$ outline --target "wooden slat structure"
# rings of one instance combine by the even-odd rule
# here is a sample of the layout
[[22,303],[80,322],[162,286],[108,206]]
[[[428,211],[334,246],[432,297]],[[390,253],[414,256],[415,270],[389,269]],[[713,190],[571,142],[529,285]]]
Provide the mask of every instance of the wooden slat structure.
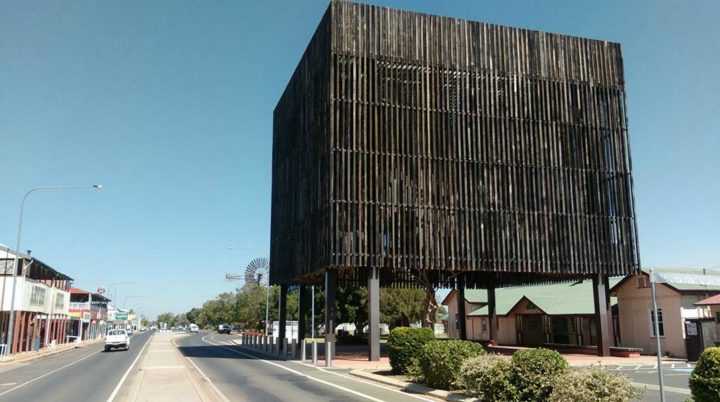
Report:
[[271,250],[270,283],[319,283],[325,270],[337,271],[338,280],[365,285],[367,268],[379,268],[383,287],[413,283],[409,270],[429,270],[440,284],[462,271],[467,288],[630,274],[640,269],[621,49],[620,44],[332,0],[274,112]]

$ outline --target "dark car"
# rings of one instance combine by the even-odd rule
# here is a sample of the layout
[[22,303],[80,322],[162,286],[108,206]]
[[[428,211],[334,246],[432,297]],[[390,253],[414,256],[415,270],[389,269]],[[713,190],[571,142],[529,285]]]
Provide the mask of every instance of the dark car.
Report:
[[228,325],[219,325],[218,328],[218,334],[230,334],[231,332],[231,327]]

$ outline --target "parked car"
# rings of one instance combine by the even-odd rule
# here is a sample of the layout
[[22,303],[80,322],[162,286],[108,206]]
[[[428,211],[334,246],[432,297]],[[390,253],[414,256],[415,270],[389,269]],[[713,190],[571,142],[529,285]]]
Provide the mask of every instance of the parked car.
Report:
[[114,348],[123,348],[124,350],[128,350],[130,345],[130,338],[126,329],[113,329],[108,332],[105,341],[105,345],[104,350],[107,352]]
[[193,333],[197,333],[199,332],[199,328],[198,325],[194,324],[190,324],[189,329],[190,332]]
[[336,335],[355,335],[356,333],[356,325],[352,323],[341,323],[336,326],[335,331]]
[[218,334],[230,334],[231,332],[231,327],[228,325],[219,325],[218,328]]
[[[379,332],[381,336],[389,335],[390,334],[390,330],[388,324],[384,323],[380,323],[379,326]],[[363,329],[363,333],[368,334],[369,330],[369,326],[367,324]]]

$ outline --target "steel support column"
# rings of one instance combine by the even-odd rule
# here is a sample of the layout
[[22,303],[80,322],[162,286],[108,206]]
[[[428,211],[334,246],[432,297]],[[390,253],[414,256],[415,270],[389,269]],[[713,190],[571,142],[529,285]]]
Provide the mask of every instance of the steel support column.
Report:
[[595,310],[595,317],[597,333],[597,350],[598,356],[610,356],[610,337],[608,319],[608,306],[606,293],[607,291],[605,278],[601,275],[596,275],[592,277],[593,287],[593,294]]
[[307,286],[301,284],[298,289],[298,330],[297,345],[299,346],[304,342],[306,330],[306,316],[308,309],[308,303],[309,299],[307,293]]
[[495,286],[487,287],[488,312],[489,338],[490,343],[494,345],[496,343],[497,331],[496,323],[497,319],[496,312],[496,301]]
[[465,294],[465,281],[464,274],[459,274],[456,281],[457,295],[458,325],[458,329],[459,333],[458,335],[459,339],[463,340],[467,339],[466,322]]
[[380,289],[379,268],[373,268],[368,269],[368,324],[369,332],[368,336],[369,352],[369,361],[380,361],[380,318],[379,297]]
[[283,340],[286,339],[286,332],[287,310],[287,304],[288,284],[280,284],[280,293],[279,324],[278,345],[278,349],[281,351],[286,352],[283,347],[284,343]]
[[[326,345],[325,355],[335,356],[334,350],[336,338],[335,336],[336,316],[336,298],[337,272],[334,270],[327,270],[325,273],[325,339]],[[327,350],[329,345],[331,350]]]

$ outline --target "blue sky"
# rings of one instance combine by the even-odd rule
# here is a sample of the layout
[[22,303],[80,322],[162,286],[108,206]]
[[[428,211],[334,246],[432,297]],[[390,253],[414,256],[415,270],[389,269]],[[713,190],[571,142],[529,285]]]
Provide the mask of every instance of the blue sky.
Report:
[[[102,183],[106,189],[37,192],[27,200],[22,250],[31,249],[35,256],[75,278],[77,286],[88,289],[119,282],[137,282],[118,286],[118,302],[132,295],[127,304],[152,316],[165,311],[182,312],[234,286],[221,280],[226,272],[242,272],[249,261],[263,252],[227,249],[231,246],[267,249],[269,245],[272,110],[325,10],[328,1],[4,1],[0,8],[0,243],[14,247],[20,201],[27,190],[38,185]],[[720,171],[720,40],[720,2],[714,1],[446,1],[387,1],[372,2],[392,7],[532,29],[620,42],[624,53],[642,262],[644,266],[720,267],[720,187],[717,176]]]

